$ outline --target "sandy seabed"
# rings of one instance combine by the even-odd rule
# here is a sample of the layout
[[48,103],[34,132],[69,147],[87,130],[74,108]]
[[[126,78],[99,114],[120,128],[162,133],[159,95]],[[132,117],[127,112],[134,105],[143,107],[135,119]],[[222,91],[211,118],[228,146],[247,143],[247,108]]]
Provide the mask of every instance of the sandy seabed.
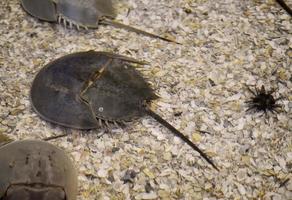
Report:
[[[40,21],[27,14],[17,0],[1,0],[0,5],[0,132],[15,140],[28,139],[39,139],[68,132],[72,135],[50,142],[65,150],[74,160],[79,173],[79,193],[78,200],[113,199],[182,199],[191,200],[202,199],[206,200],[221,199],[256,199],[287,200],[292,197],[292,113],[292,80],[291,76],[292,50],[292,19],[272,0],[212,0],[120,0],[115,5],[119,21],[164,36],[172,37],[183,45],[178,45],[108,26],[101,26],[96,30],[87,30],[67,29],[62,25]],[[70,53],[89,50],[108,51],[150,62],[140,72],[149,79],[160,98],[153,103],[153,109],[187,136],[212,158],[220,169],[220,173],[210,167],[198,154],[150,117],[143,117],[128,124],[123,128],[113,128],[110,133],[105,134],[103,129],[87,131],[72,130],[51,124],[39,118],[32,108],[29,97],[30,87],[37,72],[48,62]],[[246,86],[253,88],[264,86],[269,90],[276,87],[275,97],[285,97],[277,103],[282,104],[282,111],[277,114],[246,113],[247,106],[244,102],[252,97]],[[204,134],[196,130],[205,130],[211,134]],[[291,7],[291,0],[286,0]]]

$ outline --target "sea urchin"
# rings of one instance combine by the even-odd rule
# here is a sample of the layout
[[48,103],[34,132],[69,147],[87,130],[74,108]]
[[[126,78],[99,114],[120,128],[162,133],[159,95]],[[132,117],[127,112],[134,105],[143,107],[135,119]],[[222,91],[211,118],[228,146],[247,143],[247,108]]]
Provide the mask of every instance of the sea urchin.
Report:
[[249,108],[246,111],[254,110],[256,112],[264,112],[266,115],[268,111],[269,111],[273,113],[275,112],[279,113],[278,112],[277,108],[281,108],[282,106],[279,104],[277,104],[277,100],[278,101],[283,97],[275,98],[272,94],[276,91],[273,89],[269,91],[266,91],[265,87],[262,85],[261,89],[255,88],[255,91],[252,90],[248,87],[247,87],[249,91],[253,94],[253,97],[249,98],[251,99],[245,102],[247,103]]

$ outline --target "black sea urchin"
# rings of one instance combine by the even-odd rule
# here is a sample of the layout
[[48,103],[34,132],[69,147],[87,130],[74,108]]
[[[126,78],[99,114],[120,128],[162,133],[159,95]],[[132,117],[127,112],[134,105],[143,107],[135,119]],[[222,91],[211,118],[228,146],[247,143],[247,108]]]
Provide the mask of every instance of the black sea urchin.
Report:
[[276,100],[272,94],[276,91],[274,90],[266,91],[265,87],[262,85],[261,89],[255,88],[255,91],[251,90],[248,86],[247,88],[254,96],[249,100],[245,102],[247,103],[249,108],[246,111],[254,110],[256,112],[264,112],[266,115],[268,111],[269,111],[273,113],[275,112],[279,113],[278,112],[277,108],[281,108],[282,106],[279,104],[277,104],[277,100],[278,101],[283,97],[276,98]]

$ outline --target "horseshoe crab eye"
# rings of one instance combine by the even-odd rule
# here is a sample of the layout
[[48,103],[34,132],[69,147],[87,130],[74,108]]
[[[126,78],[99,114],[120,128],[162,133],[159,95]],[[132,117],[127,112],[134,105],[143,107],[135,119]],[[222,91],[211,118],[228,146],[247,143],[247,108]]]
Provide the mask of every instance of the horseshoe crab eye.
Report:
[[99,112],[103,112],[104,108],[103,107],[99,107],[98,110]]

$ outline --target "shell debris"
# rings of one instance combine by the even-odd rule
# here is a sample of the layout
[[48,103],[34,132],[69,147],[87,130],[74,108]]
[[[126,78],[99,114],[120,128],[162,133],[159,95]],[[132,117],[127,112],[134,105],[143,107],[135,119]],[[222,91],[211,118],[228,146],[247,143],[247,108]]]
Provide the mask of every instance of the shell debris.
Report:
[[[72,136],[51,142],[65,150],[76,162],[79,174],[79,183],[78,200],[116,199],[289,199],[292,195],[292,180],[291,175],[292,161],[291,107],[292,70],[291,65],[292,27],[291,18],[275,1],[258,1],[206,0],[202,1],[184,0],[177,1],[169,0],[117,0],[117,20],[151,32],[174,36],[182,45],[170,43],[107,26],[101,26],[96,30],[84,30],[66,29],[61,25],[42,22],[28,15],[21,7],[19,0],[0,1],[0,134],[4,134],[13,140],[26,139],[39,139],[72,131]],[[220,168],[220,173],[213,170],[189,147],[166,132],[167,130],[149,117],[139,120],[126,128],[114,129],[110,135],[103,130],[82,131],[66,129],[41,120],[32,110],[29,98],[30,86],[37,72],[47,63],[66,54],[89,50],[108,51],[150,62],[150,65],[142,68],[141,73],[148,77],[160,98],[152,106],[168,121],[183,132],[211,157]],[[283,107],[283,112],[267,117],[246,113],[246,100],[251,96],[244,85],[262,86],[277,89],[276,93],[286,98],[278,101]],[[127,170],[133,170],[137,173],[131,184],[121,181]],[[151,183],[151,191],[146,192],[145,185]],[[212,134],[195,132],[202,129]],[[179,111],[180,115],[174,116]]]

